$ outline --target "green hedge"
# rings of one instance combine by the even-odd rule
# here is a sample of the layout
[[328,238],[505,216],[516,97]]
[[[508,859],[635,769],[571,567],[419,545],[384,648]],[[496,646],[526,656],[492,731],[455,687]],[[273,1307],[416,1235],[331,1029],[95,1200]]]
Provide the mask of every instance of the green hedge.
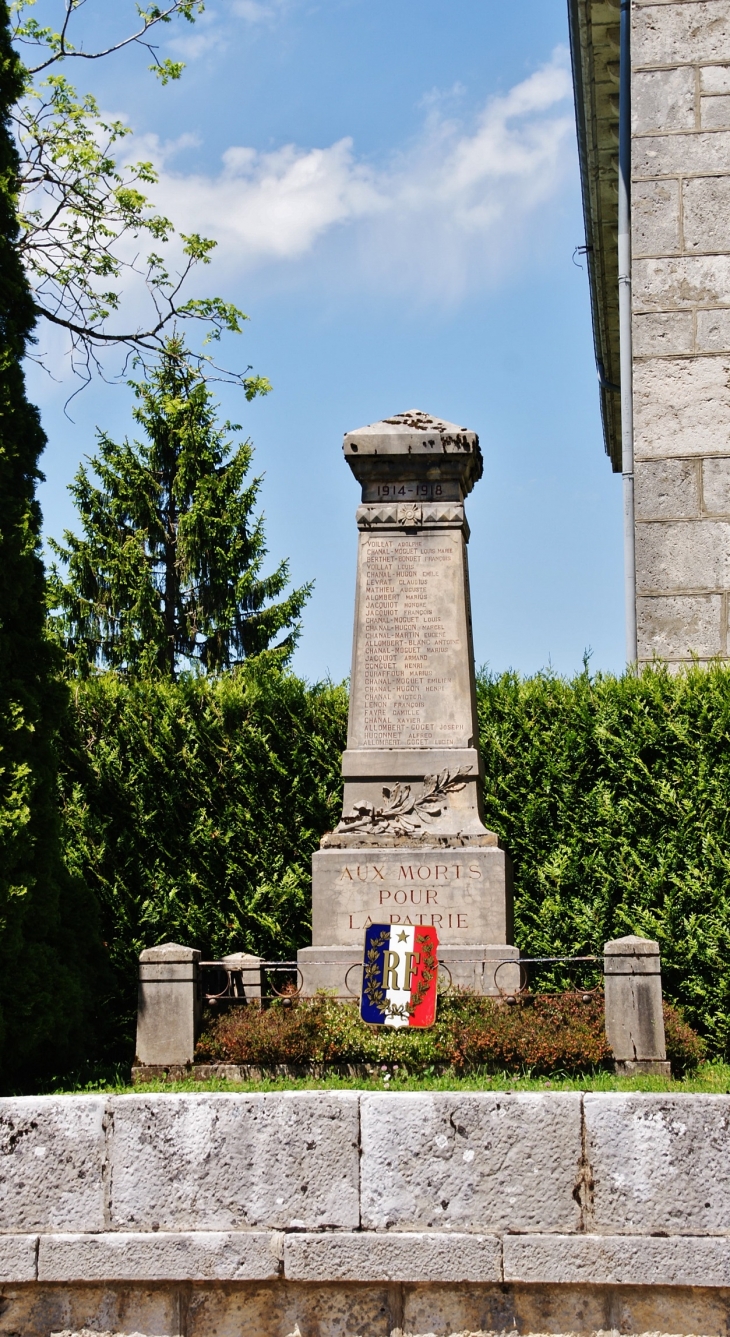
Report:
[[[109,673],[73,687],[73,708],[61,740],[61,781],[68,864],[96,894],[116,984],[103,1009],[112,1022],[108,1042],[120,1054],[129,1052],[135,1004],[135,958],[141,947],[173,938],[215,955],[248,948],[280,960],[309,939],[309,860],[321,834],[337,820],[340,797],[339,758],[345,742],[347,698],[343,687],[310,687],[264,660],[217,679],[128,685]],[[486,769],[486,822],[503,837],[515,862],[516,940],[528,956],[598,951],[606,939],[634,931],[658,939],[663,954],[665,993],[708,1040],[712,1054],[730,1050],[730,669],[720,667],[672,676],[660,669],[621,678],[581,675],[570,683],[545,673],[523,681],[513,674],[480,678],[478,693],[482,746]],[[569,987],[569,975],[542,976],[547,986]]]
[[138,952],[144,947],[169,939],[200,948],[206,956],[217,957],[234,950],[254,950],[271,959],[289,958],[296,947],[310,941],[310,859],[322,833],[338,820],[340,755],[345,743],[347,696],[343,687],[310,687],[263,657],[219,678],[127,683],[111,672],[74,685],[72,709],[61,742],[61,791],[68,865],[93,889],[101,909],[103,932],[117,984],[102,1009],[108,1018],[107,1051],[128,1057],[133,1036]]
[[581,675],[569,683],[545,673],[523,681],[511,674],[480,680],[479,693],[481,745],[486,767],[486,822],[502,836],[515,862],[516,940],[528,956],[598,951],[605,940],[632,932],[658,940],[661,946],[665,995],[680,1004],[688,1021],[707,1037],[712,1053],[727,1054],[730,1047],[730,668],[692,669],[673,677],[661,667],[621,678]]

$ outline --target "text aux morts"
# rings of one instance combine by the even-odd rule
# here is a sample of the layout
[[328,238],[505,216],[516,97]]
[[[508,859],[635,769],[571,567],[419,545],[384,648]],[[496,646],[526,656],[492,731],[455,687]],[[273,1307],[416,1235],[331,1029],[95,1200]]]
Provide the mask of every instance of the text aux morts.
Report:
[[387,917],[391,924],[426,925],[443,929],[469,929],[466,911],[458,911],[446,903],[450,898],[445,893],[471,884],[469,890],[474,890],[474,883],[482,880],[482,870],[478,864],[452,863],[404,863],[397,866],[397,874],[394,880],[395,868],[378,862],[345,864],[338,879],[339,885],[363,888],[364,883],[373,894],[373,915],[360,911],[349,914],[349,928],[358,931]]

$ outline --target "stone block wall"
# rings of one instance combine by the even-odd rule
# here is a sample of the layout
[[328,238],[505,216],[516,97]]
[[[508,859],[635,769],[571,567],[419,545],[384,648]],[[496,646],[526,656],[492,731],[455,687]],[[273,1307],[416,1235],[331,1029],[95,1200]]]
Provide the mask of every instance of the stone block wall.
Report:
[[632,0],[632,173],[634,409],[638,656],[641,662],[658,656],[672,663],[728,655],[728,595],[730,591],[730,0]]
[[730,1294],[730,1097],[556,1093],[364,1093],[334,1092],[7,1099],[0,1101],[0,1335],[8,1337],[89,1337],[91,1333],[130,1337],[374,1337],[491,1332],[581,1334],[604,1332],[726,1335]]

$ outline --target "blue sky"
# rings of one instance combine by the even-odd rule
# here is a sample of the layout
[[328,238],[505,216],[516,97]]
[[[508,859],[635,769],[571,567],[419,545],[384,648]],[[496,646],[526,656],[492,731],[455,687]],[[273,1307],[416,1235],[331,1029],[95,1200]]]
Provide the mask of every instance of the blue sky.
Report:
[[[227,340],[222,354],[229,365],[251,364],[274,383],[271,396],[247,406],[240,390],[220,388],[221,411],[254,439],[272,564],[287,555],[295,582],[316,581],[294,667],[311,680],[349,672],[358,489],[340,455],[343,432],[408,408],[420,408],[479,431],[486,470],[468,505],[476,662],[531,673],[549,664],[565,674],[579,670],[586,648],[596,669],[620,671],[624,661],[620,484],[603,453],[585,271],[572,262],[583,233],[568,64],[566,0],[213,0],[196,26],[172,25],[163,33],[162,53],[187,62],[181,83],[162,89],[147,71],[145,53],[136,51],[67,73],[134,128],[131,155],[154,158],[161,175],[154,197],[182,231],[195,229],[216,238],[219,246],[196,291],[222,294],[251,316],[242,337]],[[64,417],[69,381],[62,346],[41,336],[56,381],[31,366],[28,379],[49,437],[41,497],[47,534],[75,523],[66,487],[82,456],[93,450],[95,425],[119,436],[131,430],[129,389],[97,383],[77,397]],[[81,16],[88,45],[112,33],[103,0],[90,0]],[[119,3],[110,13],[120,28],[127,7]],[[48,0],[38,9],[53,15],[60,0]]]

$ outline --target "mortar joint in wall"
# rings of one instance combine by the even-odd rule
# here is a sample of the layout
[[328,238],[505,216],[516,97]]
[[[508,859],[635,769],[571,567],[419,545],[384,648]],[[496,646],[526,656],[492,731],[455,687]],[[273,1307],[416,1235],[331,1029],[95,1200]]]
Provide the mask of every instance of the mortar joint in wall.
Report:
[[283,1278],[284,1274],[285,1260],[284,1254],[285,1248],[285,1237],[288,1232],[284,1230],[276,1230],[271,1233],[269,1245],[270,1251],[276,1262],[278,1275]]
[[189,1284],[178,1287],[177,1294],[177,1319],[178,1337],[188,1337],[189,1327],[189,1316],[191,1296],[191,1288]]
[[594,1177],[588,1155],[587,1134],[583,1093],[580,1094],[581,1149],[577,1176],[573,1191],[573,1197],[579,1208],[579,1220],[578,1229],[579,1233],[586,1233],[589,1229],[593,1216]]
[[114,1108],[111,1098],[106,1103],[102,1123],[104,1138],[104,1149],[102,1165],[103,1222],[106,1230],[112,1230],[112,1147],[114,1127]]
[[362,1140],[362,1109],[361,1096],[357,1097],[357,1147],[358,1157],[357,1162],[358,1174],[357,1193],[358,1215],[358,1229],[362,1229],[362,1161],[363,1157]]
[[389,1283],[388,1290],[389,1328],[390,1330],[389,1337],[404,1337],[403,1329],[405,1306],[405,1297],[403,1283]]
[[708,517],[708,512],[704,495],[704,476],[703,459],[701,456],[696,462],[696,470],[697,468],[696,481],[697,487],[700,519],[704,519]]

